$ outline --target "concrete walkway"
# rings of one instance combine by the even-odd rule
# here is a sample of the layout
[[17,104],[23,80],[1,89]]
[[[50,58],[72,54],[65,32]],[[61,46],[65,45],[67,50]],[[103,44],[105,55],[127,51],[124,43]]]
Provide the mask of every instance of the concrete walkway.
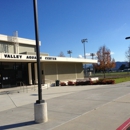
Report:
[[52,87],[48,89],[43,89],[43,98],[47,101],[48,107],[48,114],[49,122],[40,124],[35,124],[34,119],[34,110],[33,105],[37,99],[38,95],[37,94],[37,90],[31,89],[27,91],[15,91],[15,89],[12,91],[7,91],[0,90],[0,130],[10,129],[25,130],[114,130],[118,127],[130,117],[130,82],[120,83],[122,84],[110,85],[102,85],[78,86],[56,87]]

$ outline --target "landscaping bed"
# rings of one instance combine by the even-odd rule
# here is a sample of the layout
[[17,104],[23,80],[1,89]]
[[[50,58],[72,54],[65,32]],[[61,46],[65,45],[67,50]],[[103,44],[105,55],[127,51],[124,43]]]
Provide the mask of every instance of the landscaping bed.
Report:
[[115,84],[115,80],[109,79],[100,79],[96,81],[87,80],[85,81],[75,81],[77,82],[70,81],[66,82],[68,83],[64,82],[60,82],[60,85],[63,86],[68,86],[66,85],[71,86],[85,85],[98,85],[111,84]]

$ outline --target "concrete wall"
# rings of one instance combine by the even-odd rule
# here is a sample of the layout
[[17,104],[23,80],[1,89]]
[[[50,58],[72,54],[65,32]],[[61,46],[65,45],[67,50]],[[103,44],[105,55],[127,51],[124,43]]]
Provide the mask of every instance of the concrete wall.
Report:
[[43,79],[45,74],[45,80],[46,78],[45,82],[47,83],[51,82],[55,82],[56,79],[57,81],[57,79],[61,81],[75,80],[80,78],[84,78],[83,73],[83,68],[82,63],[41,63],[41,70],[44,71],[44,75],[42,75],[42,79]]
[[3,53],[14,53],[14,44],[12,44],[8,42],[4,42],[0,41],[0,52]]
[[76,66],[77,70],[76,68],[77,75],[77,79],[84,78],[83,66],[82,63],[77,63]]
[[[36,52],[30,52],[26,51],[24,52],[19,53],[21,54],[32,55],[36,55]],[[49,54],[47,53],[40,53],[40,56],[49,56]]]
[[[6,42],[0,41],[0,53],[13,53],[14,55],[15,51],[15,44],[10,42]],[[19,44],[19,46],[17,46],[18,51],[19,49],[19,53],[26,52],[24,51],[32,52],[36,52],[35,46],[31,45],[21,44]]]
[[36,52],[35,47],[36,46],[31,45],[19,44],[19,53],[26,52],[24,51],[31,52]]
[[43,79],[45,74],[45,80],[46,78],[45,82],[51,82],[56,80],[57,78],[56,65],[56,63],[42,63],[42,67],[41,68],[43,72],[44,70],[44,75],[42,75],[42,77]]
[[58,76],[59,80],[62,80],[60,81],[64,80],[75,79],[76,77],[75,68],[75,64],[71,63],[59,63],[58,65],[57,63],[58,69]]
[[[36,41],[34,40],[23,38],[11,36],[4,35],[0,34],[0,41],[9,42],[14,44],[15,39],[18,43],[30,45],[36,45]],[[39,41],[39,45],[41,45],[41,41]]]

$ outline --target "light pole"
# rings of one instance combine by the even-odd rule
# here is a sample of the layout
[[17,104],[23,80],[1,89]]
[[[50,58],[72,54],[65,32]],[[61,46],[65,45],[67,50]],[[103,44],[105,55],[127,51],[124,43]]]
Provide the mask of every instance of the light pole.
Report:
[[[129,69],[130,67],[130,53],[129,53],[128,57],[129,61]],[[126,40],[130,39],[130,36],[125,38]],[[130,52],[130,47],[129,46],[129,51],[127,52]]]
[[[84,59],[86,59],[86,55],[85,46],[85,42],[88,42],[87,37],[86,39],[82,39],[81,42],[83,43],[84,51]],[[85,65],[85,70],[84,68],[85,76],[86,78],[86,63]]]
[[38,20],[37,5],[37,0],[33,0],[34,14],[35,31],[36,43],[36,51],[37,63],[37,67],[38,83],[38,99],[34,105],[34,114],[35,122],[40,123],[46,122],[48,121],[47,108],[47,102],[46,104],[45,100],[42,100],[42,96],[41,81],[41,73],[40,58],[39,46],[39,42],[38,27]]
[[81,42],[83,43],[84,49],[84,57],[86,60],[86,57],[85,52],[86,54],[85,49],[85,42],[89,42],[88,41],[87,39],[82,39]]
[[36,48],[37,62],[37,66],[38,80],[38,101],[37,99],[36,103],[42,103],[46,101],[42,100],[42,96],[41,81],[41,75],[40,71],[41,73],[40,59],[39,45],[39,41],[38,28],[38,23],[37,8],[37,0],[34,0],[34,15],[35,29],[36,44]]

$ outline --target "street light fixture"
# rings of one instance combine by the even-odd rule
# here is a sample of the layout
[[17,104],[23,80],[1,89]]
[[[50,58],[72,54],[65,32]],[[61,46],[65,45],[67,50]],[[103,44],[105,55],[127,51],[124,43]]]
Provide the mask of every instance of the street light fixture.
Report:
[[126,40],[129,39],[130,39],[130,36],[125,38]]
[[86,60],[86,56],[85,52],[86,54],[85,49],[85,42],[88,42],[87,37],[86,39],[82,39],[81,42],[83,43],[84,47],[84,57]]
[[[130,67],[130,54],[128,55],[129,61],[129,69]],[[130,39],[130,36],[125,38],[126,40]],[[129,46],[129,50],[130,52],[130,48]]]
[[[86,59],[86,55],[85,48],[85,42],[88,42],[87,37],[86,39],[82,39],[81,42],[83,43],[84,51],[84,59]],[[85,67],[84,72],[86,78],[86,65],[85,63]]]

